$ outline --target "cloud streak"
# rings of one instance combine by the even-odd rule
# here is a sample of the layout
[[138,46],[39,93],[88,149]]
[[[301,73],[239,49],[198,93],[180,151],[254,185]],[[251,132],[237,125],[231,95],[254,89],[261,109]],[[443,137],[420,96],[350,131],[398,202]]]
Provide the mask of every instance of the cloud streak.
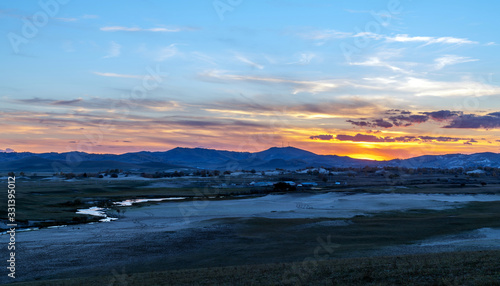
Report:
[[314,94],[333,90],[339,88],[341,84],[338,80],[315,80],[311,81],[303,80],[298,80],[282,78],[272,77],[266,77],[247,75],[243,75],[229,74],[219,70],[212,70],[210,71],[206,71],[200,74],[201,78],[208,79],[212,79],[224,81],[238,81],[251,82],[263,84],[283,84],[292,86],[293,91],[291,92],[294,94],[305,92]]
[[121,45],[113,41],[111,43],[110,41],[110,46],[107,55],[102,58],[109,58],[118,57],[121,53]]
[[435,59],[435,69],[438,70],[442,69],[447,66],[452,65],[463,63],[478,61],[477,59],[471,59],[473,58],[459,56],[453,55],[445,55],[445,56]]
[[[500,128],[500,112],[494,112],[483,115],[471,114],[465,114],[460,111],[456,111],[444,110],[428,112],[420,112],[420,115],[407,115],[412,113],[410,111],[390,110],[385,112],[386,115],[394,115],[392,116],[368,120],[364,119],[359,121],[349,120],[345,121],[357,127],[380,127],[384,128],[399,127],[407,127],[416,124],[421,124],[431,120],[438,122],[442,122],[446,124],[441,128],[456,129],[489,129]],[[401,112],[401,115],[396,115],[395,111]]]
[[94,74],[105,77],[109,77],[124,78],[131,78],[140,79],[144,78],[144,76],[136,75],[118,74],[116,73],[109,73],[97,72],[93,72],[93,74]]
[[417,36],[410,36],[406,34],[399,34],[395,36],[384,36],[376,34],[372,34],[374,35],[369,37],[382,38],[389,42],[413,43],[423,43],[424,45],[439,44],[451,44],[455,45],[474,44],[478,44],[478,42],[469,40],[469,39],[464,38],[448,37],[450,36],[444,37],[439,37]]
[[184,29],[178,28],[165,28],[161,27],[151,28],[128,27],[122,26],[106,26],[100,28],[101,31],[110,32],[124,31],[125,32],[168,32],[166,33],[175,32],[179,32],[183,30]]
[[499,113],[498,112],[492,113],[482,116],[473,114],[466,114],[455,117],[449,124],[442,128],[457,128],[461,129],[465,128],[470,129],[481,129],[479,128],[489,129],[500,128],[500,120]]
[[419,136],[406,136],[390,137],[392,136],[379,137],[374,135],[362,134],[359,133],[355,135],[351,135],[339,134],[335,136],[329,135],[324,135],[310,136],[309,139],[331,140],[357,142],[384,143],[388,142],[392,143],[425,142],[454,142],[463,141],[477,143],[478,141],[472,138],[449,137],[445,136],[429,136],[425,135]]
[[456,45],[477,44],[479,43],[465,38],[461,38],[449,36],[438,37],[422,36],[411,36],[407,34],[387,35],[369,32],[359,32],[355,33],[351,32],[345,32],[329,29],[323,30],[315,30],[297,33],[299,37],[306,39],[325,42],[323,41],[334,39],[357,38],[364,38],[383,41],[389,43],[416,43],[425,45],[440,44]]
[[234,57],[238,60],[246,64],[247,64],[252,67],[256,68],[260,70],[264,69],[264,66],[254,62],[245,57],[241,55],[238,54]]
[[331,140],[333,139],[333,135],[317,135],[315,136],[311,136],[308,138],[315,140],[315,139],[322,140],[327,140],[325,141]]

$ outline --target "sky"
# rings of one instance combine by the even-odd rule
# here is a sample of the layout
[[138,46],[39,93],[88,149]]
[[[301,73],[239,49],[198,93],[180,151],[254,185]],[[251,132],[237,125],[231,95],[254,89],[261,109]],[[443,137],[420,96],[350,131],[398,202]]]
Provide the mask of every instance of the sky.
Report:
[[331,154],[376,160],[456,153],[498,152],[500,144],[500,35],[499,1],[434,1],[388,0],[378,1],[288,0],[104,1],[42,0],[38,1],[2,1],[0,8],[0,59],[1,63],[0,92],[0,151],[120,153],[143,151],[163,151],[178,147],[194,147],[255,152],[278,146],[292,146],[320,154]]

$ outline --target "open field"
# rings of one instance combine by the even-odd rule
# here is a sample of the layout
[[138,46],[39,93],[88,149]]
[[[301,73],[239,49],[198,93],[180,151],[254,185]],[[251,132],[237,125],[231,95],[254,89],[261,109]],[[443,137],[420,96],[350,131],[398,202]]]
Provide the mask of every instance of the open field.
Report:
[[[190,218],[191,222],[187,223],[181,218],[171,218],[161,210],[180,203],[172,202],[130,208],[123,218],[110,223],[85,224],[54,229],[45,229],[20,233],[17,241],[21,246],[16,254],[21,262],[17,268],[19,275],[18,281],[27,280],[65,278],[104,275],[123,269],[129,274],[195,268],[220,267],[275,263],[301,262],[305,259],[316,260],[382,256],[433,252],[483,250],[499,249],[498,237],[484,237],[471,232],[477,229],[500,228],[500,201],[464,203],[462,207],[439,210],[420,209],[384,212],[341,219],[329,218],[269,218],[259,217],[221,218],[208,219],[213,211],[208,210]],[[472,242],[431,247],[422,243],[430,239],[444,238],[450,234],[462,238],[475,238]],[[490,239],[488,244],[474,244],[485,239]]]
[[[476,178],[435,175],[404,175],[395,180],[380,176],[365,174],[361,172],[354,177],[341,174],[331,178],[326,182],[308,174],[258,175],[227,176],[200,178],[183,177],[179,178],[160,179],[130,178],[124,179],[102,178],[104,179],[92,178],[65,180],[61,178],[48,176],[44,177],[19,178],[16,183],[17,191],[17,198],[20,203],[17,210],[17,220],[23,222],[31,221],[30,225],[47,226],[62,223],[68,224],[91,221],[96,218],[83,215],[75,214],[77,209],[87,208],[93,205],[104,206],[110,206],[111,201],[117,201],[136,198],[186,197],[190,199],[208,199],[208,197],[219,199],[230,199],[234,195],[263,195],[273,191],[273,187],[257,187],[249,185],[251,182],[276,181],[316,182],[318,186],[314,188],[304,188],[300,191],[317,193],[322,192],[391,193],[412,194],[416,193],[429,194],[439,193],[444,194],[500,194],[500,181],[495,177]],[[5,218],[4,200],[0,206],[0,216]],[[336,186],[336,181],[344,183]],[[482,186],[480,182],[487,183]],[[219,186],[225,183],[225,187]]]
[[[18,207],[16,215],[18,221],[36,221],[38,226],[47,226],[62,223],[82,222],[91,221],[96,218],[75,214],[76,210],[82,208],[87,208],[93,205],[109,206],[110,201],[118,201],[135,198],[148,198],[178,196],[193,198],[203,196],[202,191],[208,182],[202,182],[194,184],[186,179],[178,179],[180,187],[154,187],[158,180],[115,180],[105,179],[101,180],[89,179],[73,181],[57,180],[53,181],[47,180],[21,180],[16,181]],[[219,195],[234,195],[251,193],[249,187],[234,189],[227,189],[216,191]],[[2,206],[0,214],[3,218],[6,214],[6,208]],[[0,203],[5,204],[5,200]]]
[[[323,284],[330,281],[341,284],[369,284],[378,285],[390,276],[394,284],[412,278],[417,284],[458,285],[467,279],[486,285],[498,280],[494,260],[500,248],[500,187],[495,178],[479,178],[487,183],[482,185],[472,180],[463,187],[446,179],[416,175],[396,184],[388,184],[387,179],[364,175],[337,177],[347,183],[340,186],[305,174],[288,174],[272,176],[250,175],[208,178],[129,179],[93,178],[74,180],[50,179],[20,179],[16,185],[19,218],[43,226],[68,224],[60,228],[47,228],[19,233],[16,239],[20,246],[15,255],[19,260],[17,281],[40,281],[55,285],[50,279],[72,278],[59,283],[92,284],[90,277],[101,276],[106,282],[124,271],[129,285],[148,285],[142,283],[191,284],[194,280],[202,284],[223,283],[285,284],[300,280],[304,284]],[[251,182],[285,180],[298,182],[315,182],[318,186],[297,189],[288,193],[268,187],[254,187]],[[117,222],[88,224],[83,222],[97,221],[99,217],[77,214],[76,210],[94,206],[108,207],[108,214],[118,217]],[[139,198],[160,198],[184,196],[183,200],[141,203],[126,207],[113,205],[117,201]],[[461,262],[463,251],[476,251],[465,262]],[[403,258],[389,256],[425,254]],[[472,265],[481,265],[483,270],[473,269]],[[440,262],[449,264],[435,268]],[[8,282],[1,277],[0,282]]]
[[500,251],[459,252],[381,257],[342,259],[326,261],[314,261],[306,263],[284,263],[222,267],[139,273],[127,273],[117,269],[112,275],[71,279],[62,279],[12,284],[22,286],[29,286],[100,285],[246,285],[410,285],[500,285]]

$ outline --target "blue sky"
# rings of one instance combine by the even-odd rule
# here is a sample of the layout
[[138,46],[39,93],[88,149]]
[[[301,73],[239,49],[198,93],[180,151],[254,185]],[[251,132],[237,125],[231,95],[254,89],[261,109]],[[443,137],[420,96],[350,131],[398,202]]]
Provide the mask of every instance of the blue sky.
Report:
[[241,0],[195,1],[4,1],[0,9],[2,70],[0,93],[3,130],[9,130],[0,140],[0,149],[22,151],[78,151],[116,153],[144,150],[167,150],[177,146],[256,151],[285,143],[323,154],[334,154],[373,159],[401,158],[425,154],[468,153],[497,150],[500,119],[495,113],[500,110],[499,40],[497,12],[500,4],[492,1],[342,1],[255,1]]

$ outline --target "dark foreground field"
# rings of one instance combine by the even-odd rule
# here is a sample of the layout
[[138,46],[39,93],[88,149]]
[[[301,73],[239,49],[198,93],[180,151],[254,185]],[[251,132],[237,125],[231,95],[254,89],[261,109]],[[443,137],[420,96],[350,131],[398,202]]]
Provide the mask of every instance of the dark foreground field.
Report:
[[364,258],[339,259],[328,261],[308,261],[297,263],[285,263],[206,268],[171,271],[128,274],[123,271],[116,271],[111,275],[94,277],[45,281],[13,284],[14,285],[36,286],[49,285],[53,286],[62,285],[209,285],[500,285],[500,251],[460,252]]
[[[417,284],[429,280],[431,284],[446,281],[460,284],[470,278],[487,281],[498,278],[498,259],[500,255],[493,246],[420,246],[417,242],[430,238],[459,234],[481,228],[500,228],[500,202],[476,202],[457,208],[437,211],[421,210],[390,212],[351,218],[347,225],[344,220],[323,218],[309,219],[230,218],[205,221],[195,224],[193,228],[175,231],[156,230],[142,224],[150,220],[136,220],[143,211],[148,212],[161,205],[132,209],[128,212],[126,217],[111,223],[63,227],[56,232],[49,229],[24,233],[19,236],[19,249],[16,255],[19,260],[17,271],[18,281],[45,281],[43,285],[58,285],[52,279],[71,278],[63,281],[69,285],[156,285],[163,282],[173,284],[183,283],[191,284],[198,280],[202,284],[222,283],[249,284],[292,284],[298,279],[308,286],[310,280],[317,284],[332,280],[350,284],[384,281],[389,277],[406,280],[413,276]],[[447,251],[451,252],[456,250],[467,251],[475,250],[492,251],[465,255],[461,253],[397,258],[375,258],[377,257]],[[125,278],[134,280],[121,282]],[[9,279],[2,282],[14,282]]]

